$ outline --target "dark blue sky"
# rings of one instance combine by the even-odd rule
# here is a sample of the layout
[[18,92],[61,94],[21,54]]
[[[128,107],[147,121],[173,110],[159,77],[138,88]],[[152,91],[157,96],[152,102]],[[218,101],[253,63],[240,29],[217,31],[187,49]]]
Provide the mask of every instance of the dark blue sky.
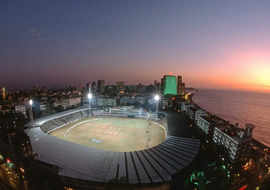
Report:
[[[113,82],[119,80],[124,80],[130,83],[141,82],[150,82],[161,77],[165,73],[171,72],[182,74],[188,84],[198,87],[228,87],[270,85],[270,79],[267,72],[261,80],[257,75],[261,72],[251,73],[255,64],[260,64],[256,68],[268,69],[270,59],[268,55],[270,44],[270,1],[240,0],[228,0],[224,1],[208,0],[167,1],[161,0],[115,0],[111,1],[101,0],[65,0],[59,1],[17,0],[1,0],[0,5],[0,20],[1,24],[0,37],[0,74],[1,78],[0,85],[11,86],[53,85],[78,84],[97,79],[103,79]],[[250,63],[251,58],[255,63]],[[260,63],[255,62],[260,59]]]

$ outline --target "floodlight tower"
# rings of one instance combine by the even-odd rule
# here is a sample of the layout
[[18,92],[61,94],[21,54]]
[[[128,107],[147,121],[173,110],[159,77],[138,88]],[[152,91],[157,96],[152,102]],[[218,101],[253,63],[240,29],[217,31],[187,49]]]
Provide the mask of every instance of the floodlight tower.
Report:
[[32,110],[33,105],[33,101],[31,98],[29,101],[30,110],[29,113],[30,121],[33,121],[33,108]]
[[160,98],[160,97],[157,93],[154,97],[154,99],[156,103],[156,112],[158,115],[158,109]]
[[90,91],[87,95],[89,105],[89,109],[88,116],[90,116],[91,105],[91,101],[93,97],[93,95]]

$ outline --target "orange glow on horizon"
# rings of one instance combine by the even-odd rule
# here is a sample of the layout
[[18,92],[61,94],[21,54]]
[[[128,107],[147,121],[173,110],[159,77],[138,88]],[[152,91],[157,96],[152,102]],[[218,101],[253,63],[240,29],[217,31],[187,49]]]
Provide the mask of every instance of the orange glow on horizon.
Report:
[[253,90],[257,91],[270,92],[270,56],[268,51],[244,51],[246,52],[235,53],[228,57],[223,60],[216,68],[215,64],[211,70],[211,67],[209,73],[205,74],[204,81],[210,83],[210,85],[215,86],[222,88],[238,89],[243,90]]

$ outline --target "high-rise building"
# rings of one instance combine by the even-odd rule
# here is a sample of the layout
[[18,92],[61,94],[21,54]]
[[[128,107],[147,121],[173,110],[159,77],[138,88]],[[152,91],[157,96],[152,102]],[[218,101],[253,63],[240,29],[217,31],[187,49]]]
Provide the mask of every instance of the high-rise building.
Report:
[[105,81],[103,80],[98,80],[97,83],[97,92],[101,94],[103,94],[105,90]]
[[177,80],[176,76],[172,75],[164,75],[162,79],[161,80],[161,90],[163,95],[177,95]]
[[97,86],[95,80],[93,83],[92,81],[91,88],[91,92],[94,94],[96,94]]
[[181,94],[182,88],[182,76],[177,76],[177,94]]
[[177,86],[177,94],[180,95],[184,95],[185,89],[185,83],[183,83],[182,76],[178,76],[177,79],[177,83],[178,81]]

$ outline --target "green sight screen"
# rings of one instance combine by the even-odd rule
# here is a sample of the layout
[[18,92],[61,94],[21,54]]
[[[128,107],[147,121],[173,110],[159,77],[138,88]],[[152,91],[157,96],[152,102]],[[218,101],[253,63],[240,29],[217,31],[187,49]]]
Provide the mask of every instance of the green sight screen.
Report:
[[165,80],[165,84],[164,95],[170,94],[171,95],[177,95],[177,81],[176,76],[166,76]]

